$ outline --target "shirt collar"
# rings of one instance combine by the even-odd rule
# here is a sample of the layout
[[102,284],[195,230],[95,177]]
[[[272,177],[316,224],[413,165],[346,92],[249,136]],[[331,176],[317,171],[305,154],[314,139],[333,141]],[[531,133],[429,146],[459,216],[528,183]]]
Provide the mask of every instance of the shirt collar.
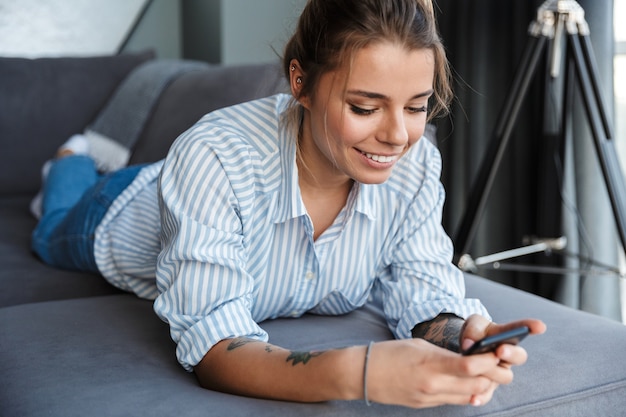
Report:
[[373,187],[379,186],[381,185],[374,185],[368,184],[356,183],[354,191],[356,195],[355,211],[363,214],[371,220],[375,220],[377,214],[374,196],[375,195]]
[[274,222],[279,223],[285,222],[290,219],[299,217],[306,214],[306,210],[301,195],[298,180],[298,170],[296,162],[296,147],[295,139],[283,128],[279,133],[282,144],[280,148],[281,169],[283,173],[279,198],[277,209],[274,215]]

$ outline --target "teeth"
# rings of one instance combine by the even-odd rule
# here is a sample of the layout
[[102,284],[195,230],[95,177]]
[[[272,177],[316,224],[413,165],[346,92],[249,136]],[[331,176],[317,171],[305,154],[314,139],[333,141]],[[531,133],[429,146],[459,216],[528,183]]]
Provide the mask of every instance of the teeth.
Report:
[[377,162],[386,163],[391,162],[396,158],[393,156],[387,156],[377,155],[369,153],[364,153],[364,155],[368,158],[373,160]]

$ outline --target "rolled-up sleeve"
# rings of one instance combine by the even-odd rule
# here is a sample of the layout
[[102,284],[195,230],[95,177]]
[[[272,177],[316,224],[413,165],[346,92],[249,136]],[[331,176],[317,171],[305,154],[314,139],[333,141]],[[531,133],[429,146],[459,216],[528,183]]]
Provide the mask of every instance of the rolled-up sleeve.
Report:
[[[177,140],[168,155],[159,180],[159,192],[162,229],[162,248],[156,271],[159,293],[154,306],[156,314],[169,324],[172,338],[177,344],[177,357],[184,369],[191,370],[217,342],[227,338],[243,336],[267,341],[267,335],[251,317],[253,281],[244,268],[246,259],[240,209],[240,198],[233,186],[233,181],[213,146],[202,140],[202,135],[214,135],[220,132],[204,132],[198,127]],[[239,188],[246,189],[245,178],[237,178]]]

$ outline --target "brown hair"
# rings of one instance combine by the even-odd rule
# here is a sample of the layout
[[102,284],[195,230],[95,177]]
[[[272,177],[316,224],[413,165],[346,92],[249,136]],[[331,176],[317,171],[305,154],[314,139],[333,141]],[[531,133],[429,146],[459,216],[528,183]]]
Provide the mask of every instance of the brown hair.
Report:
[[429,119],[441,114],[447,113],[452,96],[449,67],[444,48],[437,31],[432,0],[309,0],[300,17],[295,33],[286,45],[283,58],[283,69],[289,81],[290,61],[296,58],[306,76],[300,94],[305,95],[313,94],[320,78],[323,74],[337,69],[346,62],[351,62],[353,56],[356,51],[374,42],[389,41],[402,44],[409,50],[420,49],[432,49],[435,59],[434,92],[429,112]]

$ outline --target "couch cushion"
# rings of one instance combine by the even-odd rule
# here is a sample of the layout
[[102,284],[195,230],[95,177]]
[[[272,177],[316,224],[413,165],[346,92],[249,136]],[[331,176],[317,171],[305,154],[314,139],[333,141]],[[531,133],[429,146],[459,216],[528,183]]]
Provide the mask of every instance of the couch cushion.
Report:
[[136,145],[130,163],[155,161],[164,158],[171,144],[177,137],[205,114],[219,108],[286,91],[282,74],[278,65],[268,64],[250,64],[234,66],[213,66],[202,70],[189,72],[180,76],[167,87],[161,96]]
[[50,158],[58,147],[73,134],[80,133],[90,123],[124,77],[138,65],[154,57],[154,52],[97,57],[28,59],[20,58],[0,58],[0,144],[0,194],[36,192],[40,184],[40,168],[45,160]]
[[[623,357],[626,344],[626,327],[619,323],[605,318],[569,308],[537,296],[475,276],[467,275],[467,296],[481,299],[496,321],[503,322],[529,317],[539,318],[546,322],[548,329],[546,334],[534,337],[530,336],[522,342],[529,353],[529,361],[523,366],[516,369],[516,378],[510,386],[502,387],[493,400],[485,409],[490,411],[484,416],[530,416],[539,417],[552,416],[585,417],[597,415],[621,417],[626,409],[626,362]],[[516,409],[498,413],[492,410],[508,410],[515,403]]]
[[[532,416],[621,416],[626,408],[626,364],[623,360],[623,350],[626,345],[626,329],[620,324],[561,306],[549,301],[469,275],[467,282],[469,296],[480,296],[498,322],[530,315],[544,319],[550,328],[544,336],[526,338],[524,343],[530,355],[529,363],[516,369],[516,379],[511,385],[499,388],[489,405],[480,408],[447,406],[433,409],[415,410],[376,404],[367,408],[362,401],[304,404],[252,399],[208,391],[199,387],[193,375],[185,372],[175,361],[173,344],[169,338],[167,326],[156,318],[149,302],[125,295],[48,302],[0,308],[0,372],[1,378],[0,407],[6,415],[116,416],[129,415],[170,416],[359,416]],[[374,305],[340,317],[306,316],[300,319],[281,319],[262,323],[270,335],[271,342],[293,349],[318,349],[333,346],[342,346],[389,338],[390,334],[379,311]]]

